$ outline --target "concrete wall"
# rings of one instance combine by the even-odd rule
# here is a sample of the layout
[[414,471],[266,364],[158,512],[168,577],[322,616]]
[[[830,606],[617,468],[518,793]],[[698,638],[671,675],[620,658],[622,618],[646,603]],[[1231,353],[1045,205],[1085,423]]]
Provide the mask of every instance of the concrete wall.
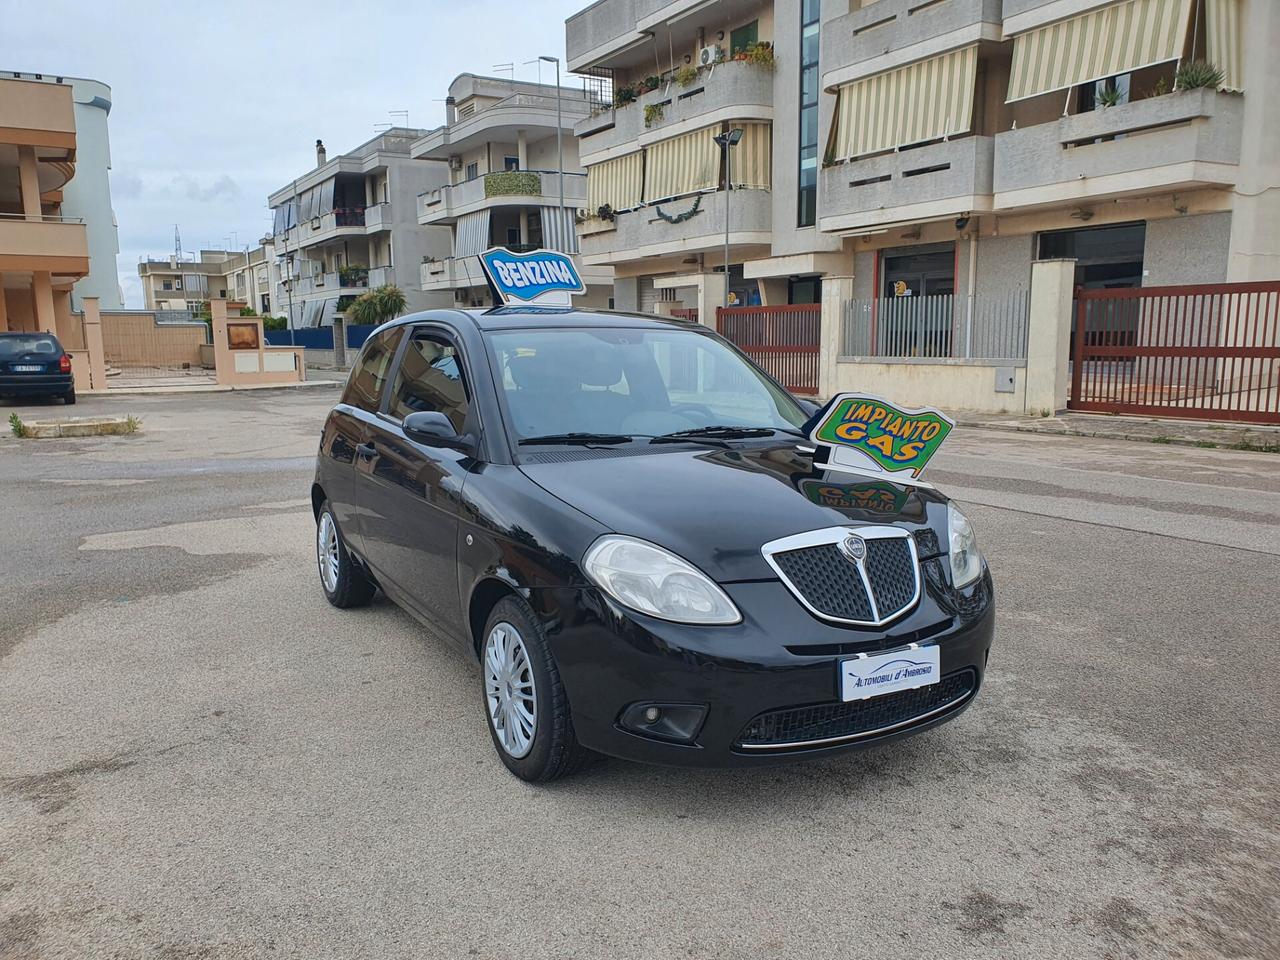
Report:
[[[452,232],[448,226],[421,226],[417,223],[416,198],[421,191],[437,188],[447,182],[449,172],[446,164],[438,161],[420,161],[404,159],[389,161],[388,184],[391,206],[390,257],[394,270],[395,282],[405,294],[409,312],[441,307],[453,307],[452,291],[423,292],[420,285],[420,265],[424,256],[448,257],[452,249]],[[381,259],[377,262],[384,265],[387,260]]]
[[1147,221],[1145,234],[1143,286],[1177,285],[1225,282],[1227,275],[1233,216],[1228,212]]
[[151,313],[115,313],[104,311],[101,318],[103,346],[107,362],[120,366],[147,366],[180,367],[185,362],[196,368],[200,363],[199,346],[206,342],[208,327],[203,323],[175,324],[158,324]]
[[924,362],[894,362],[840,361],[836,362],[835,391],[856,391],[880,394],[900,406],[934,406],[948,413],[964,410],[997,413],[1023,414],[1026,386],[1026,370],[1014,367],[1015,388],[1013,393],[995,393],[997,368],[992,365],[959,360],[937,360]]

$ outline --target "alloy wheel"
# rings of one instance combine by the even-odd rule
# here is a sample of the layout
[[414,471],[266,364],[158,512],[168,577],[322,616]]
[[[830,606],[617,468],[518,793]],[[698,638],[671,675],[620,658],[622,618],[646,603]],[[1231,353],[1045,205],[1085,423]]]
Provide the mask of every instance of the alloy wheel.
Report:
[[321,515],[317,531],[317,555],[320,574],[325,588],[330,594],[337,590],[339,574],[339,542],[337,528],[330,514],[326,512]]
[[535,682],[528,652],[519,631],[511,624],[504,621],[496,624],[488,635],[484,655],[485,690],[490,722],[505,752],[513,758],[523,758],[532,749],[537,720],[537,702]]

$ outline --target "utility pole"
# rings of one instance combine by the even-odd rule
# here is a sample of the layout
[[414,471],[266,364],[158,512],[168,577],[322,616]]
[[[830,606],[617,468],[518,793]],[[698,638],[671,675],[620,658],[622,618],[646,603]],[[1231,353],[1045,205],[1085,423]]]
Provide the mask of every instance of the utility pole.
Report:
[[715,143],[720,146],[725,156],[725,222],[724,245],[724,308],[729,306],[730,229],[730,192],[732,188],[732,148],[739,143],[743,132],[741,128],[736,128],[713,137]]
[[540,56],[539,60],[553,62],[556,68],[556,105],[557,125],[556,132],[558,160],[559,207],[560,231],[564,231],[567,219],[564,212],[564,173],[562,115],[561,97],[560,58],[550,56]]

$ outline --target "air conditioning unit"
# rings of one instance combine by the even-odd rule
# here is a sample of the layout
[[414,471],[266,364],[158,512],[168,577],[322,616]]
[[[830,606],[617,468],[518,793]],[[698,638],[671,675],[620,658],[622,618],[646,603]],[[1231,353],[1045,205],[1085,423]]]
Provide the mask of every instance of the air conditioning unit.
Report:
[[717,45],[711,45],[701,48],[699,55],[699,66],[705,67],[710,66],[718,62],[722,57],[721,48]]
[[454,171],[461,170],[463,167],[462,157],[458,156],[450,156],[448,160],[448,165],[449,169]]

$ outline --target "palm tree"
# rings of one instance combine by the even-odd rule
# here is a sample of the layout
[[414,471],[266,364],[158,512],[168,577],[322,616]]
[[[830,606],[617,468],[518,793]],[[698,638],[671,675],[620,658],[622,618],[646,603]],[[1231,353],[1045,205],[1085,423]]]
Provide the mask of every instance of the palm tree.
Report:
[[387,284],[360,295],[346,308],[345,315],[347,324],[377,326],[402,314],[407,308],[407,301],[402,290],[394,284]]

